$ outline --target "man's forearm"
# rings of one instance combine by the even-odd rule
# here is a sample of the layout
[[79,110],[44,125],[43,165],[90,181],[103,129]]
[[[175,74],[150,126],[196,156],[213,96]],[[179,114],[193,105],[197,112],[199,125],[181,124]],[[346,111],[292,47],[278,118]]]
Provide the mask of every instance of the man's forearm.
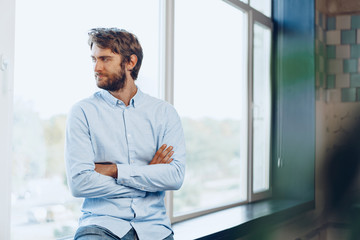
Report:
[[109,176],[116,179],[118,175],[117,165],[116,164],[108,163],[97,163],[95,164],[95,168],[94,170],[99,173],[103,175]]
[[170,164],[159,164],[138,166],[134,165],[124,164],[118,164],[118,168],[119,174],[116,182],[121,185],[126,186],[137,189],[142,191],[153,192],[171,190],[175,190],[179,189],[182,184],[184,176],[185,170],[185,166],[179,160],[175,160]]
[[[163,144],[156,153],[151,162],[149,163],[150,165],[155,164],[168,164],[172,161],[171,157],[173,154],[173,147],[171,146],[167,147],[167,145]],[[96,163],[95,166],[95,171],[103,175],[109,176],[116,179],[118,178],[118,169],[116,164],[105,162],[107,163]]]
[[90,170],[76,174],[71,177],[69,175],[68,180],[71,192],[74,197],[89,198],[125,198],[140,197],[144,197],[146,193],[143,191],[126,186],[123,186],[116,183],[115,179],[102,175]]

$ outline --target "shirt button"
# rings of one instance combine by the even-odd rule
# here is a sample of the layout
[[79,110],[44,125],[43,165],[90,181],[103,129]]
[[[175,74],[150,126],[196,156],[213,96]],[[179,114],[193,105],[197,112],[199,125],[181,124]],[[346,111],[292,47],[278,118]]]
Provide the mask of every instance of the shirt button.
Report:
[[134,160],[131,160],[131,163],[134,163]]
[[128,137],[131,137],[131,134],[128,134]]

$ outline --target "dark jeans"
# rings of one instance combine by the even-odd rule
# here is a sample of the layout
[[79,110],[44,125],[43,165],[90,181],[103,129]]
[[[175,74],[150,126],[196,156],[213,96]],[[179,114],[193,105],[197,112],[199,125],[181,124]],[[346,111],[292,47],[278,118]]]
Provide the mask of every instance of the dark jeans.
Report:
[[[134,229],[132,228],[126,235],[121,238],[120,238],[113,233],[109,230],[103,227],[96,225],[91,225],[87,226],[83,226],[79,228],[78,229],[75,235],[74,240],[137,240],[138,238],[136,233]],[[164,239],[165,240],[173,240],[173,234],[170,234],[169,236]]]

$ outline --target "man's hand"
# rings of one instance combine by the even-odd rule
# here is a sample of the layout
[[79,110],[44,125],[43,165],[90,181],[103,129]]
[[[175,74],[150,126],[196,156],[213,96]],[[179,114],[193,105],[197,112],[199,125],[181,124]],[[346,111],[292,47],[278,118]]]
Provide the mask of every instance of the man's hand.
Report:
[[117,178],[118,174],[117,167],[117,165],[112,163],[96,163],[95,166],[95,171],[103,175],[110,176],[110,177]]
[[163,144],[156,153],[152,160],[149,164],[167,164],[172,162],[174,160],[170,157],[173,155],[174,151],[172,151],[173,147],[171,146],[170,146],[167,148],[166,149],[167,145],[165,144]]

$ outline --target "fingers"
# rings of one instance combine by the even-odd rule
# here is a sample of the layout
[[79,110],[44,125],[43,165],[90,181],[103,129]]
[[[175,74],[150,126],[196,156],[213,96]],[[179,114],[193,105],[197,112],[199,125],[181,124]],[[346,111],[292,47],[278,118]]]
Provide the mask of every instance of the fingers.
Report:
[[165,162],[167,161],[169,157],[167,156],[170,155],[170,157],[173,153],[173,151],[170,151],[174,148],[171,146],[170,146],[161,153],[160,154],[158,158],[159,160],[160,158],[160,162]]
[[[170,151],[171,152],[168,152],[160,162],[160,163],[167,164],[165,163],[170,163],[172,161],[171,158],[172,154],[173,156],[174,151]],[[170,150],[173,148],[171,146],[171,149]],[[165,152],[164,150],[163,154]]]
[[167,147],[167,145],[165,144],[163,144],[156,153],[154,157],[150,163],[151,164],[166,164],[171,162],[174,160],[170,157],[174,154],[173,147],[171,146]]
[[156,164],[158,163],[160,154],[164,151],[167,145],[165,144],[163,144],[155,154],[155,155],[150,163],[151,164]]
[[157,161],[157,159],[158,159],[160,154],[164,151],[167,146],[166,144],[163,144],[156,153],[153,159],[153,160]]

